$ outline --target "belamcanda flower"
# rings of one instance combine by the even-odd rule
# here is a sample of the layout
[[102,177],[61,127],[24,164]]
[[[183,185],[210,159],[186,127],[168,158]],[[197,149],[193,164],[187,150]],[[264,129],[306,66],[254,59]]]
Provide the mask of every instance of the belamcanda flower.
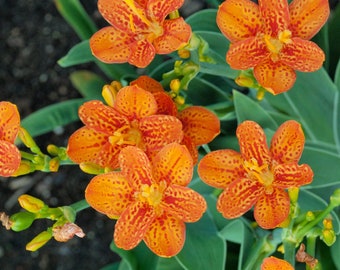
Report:
[[176,143],[167,145],[158,152],[151,163],[144,152],[137,147],[129,146],[123,149],[119,156],[119,160],[121,171],[117,172],[111,172],[94,177],[86,188],[85,195],[87,201],[94,209],[112,218],[118,218],[115,226],[114,241],[118,247],[129,250],[135,247],[143,240],[150,249],[156,254],[163,257],[170,257],[175,255],[182,249],[185,239],[185,222],[196,222],[201,218],[207,207],[204,198],[198,193],[187,187],[192,178],[193,172],[193,161],[186,147]]
[[294,268],[291,264],[284,260],[271,256],[271,257],[266,258],[264,259],[262,264],[261,265],[261,270],[294,270]]
[[118,165],[118,153],[125,147],[130,145],[137,146],[151,156],[165,145],[174,142],[180,142],[183,137],[182,124],[175,116],[157,114],[158,108],[157,103],[153,95],[136,85],[132,85],[120,89],[111,107],[106,105],[99,101],[90,101],[83,104],[79,110],[79,117],[85,125],[70,136],[67,149],[67,153],[71,160],[77,163],[84,164],[95,164],[103,168],[116,169]]
[[8,177],[12,175],[20,166],[21,156],[19,151],[14,142],[18,134],[20,127],[20,116],[17,107],[13,104],[9,102],[2,101],[0,104],[0,176]]
[[292,87],[296,79],[295,70],[305,72],[310,72],[320,69],[325,59],[325,56],[322,50],[314,43],[309,41],[320,29],[325,23],[329,15],[329,5],[327,0],[294,0],[288,5],[287,0],[259,0],[258,5],[249,0],[226,0],[219,8],[217,16],[217,23],[221,31],[231,42],[229,50],[227,53],[226,59],[232,68],[243,70],[254,68],[254,75],[260,85],[272,93],[277,94],[287,91]]
[[175,103],[164,89],[160,83],[148,76],[140,76],[139,78],[131,82],[131,85],[137,85],[150,92],[153,94],[157,102],[159,108],[158,113],[176,116],[181,122],[183,126],[184,138],[183,136],[182,144],[186,145],[192,156],[195,164],[198,161],[198,154],[197,147],[210,142],[220,133],[220,122],[217,116],[209,110],[201,106],[189,106],[179,112]]
[[236,133],[240,146],[240,153],[230,149],[213,151],[203,157],[198,166],[198,171],[199,175],[204,182],[214,187],[224,189],[218,199],[217,206],[218,211],[222,213],[225,218],[236,218],[244,214],[254,206],[254,215],[255,219],[260,226],[265,229],[275,228],[288,217],[290,209],[290,200],[288,194],[285,189],[309,184],[313,178],[313,170],[306,164],[299,165],[298,162],[301,156],[303,149],[305,140],[303,132],[299,123],[292,120],[283,123],[278,129],[272,138],[270,148],[267,146],[265,133],[259,125],[252,121],[245,121],[238,126]]
[[127,62],[141,68],[146,67],[152,61],[156,54],[168,54],[177,50],[187,44],[191,36],[191,28],[181,17],[173,18],[166,18],[170,13],[174,12],[183,5],[184,0],[169,0],[165,1],[153,0],[98,0],[98,7],[99,11],[102,15],[111,25],[100,30],[93,35],[90,40],[90,46],[93,54],[100,60],[107,63],[120,63]]

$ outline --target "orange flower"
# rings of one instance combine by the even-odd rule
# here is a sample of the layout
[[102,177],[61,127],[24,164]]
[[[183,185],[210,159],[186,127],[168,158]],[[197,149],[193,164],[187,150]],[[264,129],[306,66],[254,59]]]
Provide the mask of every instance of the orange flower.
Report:
[[258,5],[249,0],[227,0],[220,7],[217,16],[217,23],[222,33],[231,41],[231,45],[226,57],[227,61],[233,69],[245,70],[250,68],[254,68],[254,76],[261,85],[273,94],[278,94],[289,90],[293,85],[296,79],[296,75],[294,70],[305,72],[311,72],[317,70],[322,66],[325,56],[322,50],[314,43],[308,40],[312,38],[320,29],[326,21],[329,15],[329,5],[327,0],[293,0],[289,6],[287,0],[260,0]]
[[111,25],[100,30],[93,35],[90,40],[90,46],[93,54],[100,60],[107,63],[120,63],[127,62],[141,68],[146,67],[152,61],[156,54],[167,54],[177,50],[189,42],[191,35],[191,29],[189,25],[185,23],[183,18],[166,19],[167,15],[179,9],[183,4],[185,0],[169,0],[165,1],[153,0],[98,0],[98,7],[99,11],[102,15]]
[[186,145],[192,156],[195,164],[198,159],[198,154],[197,147],[210,142],[220,133],[220,122],[217,116],[206,108],[199,106],[190,106],[179,112],[175,103],[164,89],[160,83],[153,79],[147,76],[140,76],[139,78],[131,82],[131,85],[137,85],[150,92],[154,95],[159,108],[158,113],[176,116],[182,122],[184,135],[182,142],[182,144]]
[[266,229],[275,228],[288,217],[290,208],[290,202],[289,197],[285,189],[292,187],[298,187],[310,183],[313,177],[313,172],[307,164],[297,165],[303,150],[305,138],[302,130],[300,124],[293,120],[285,122],[281,125],[272,138],[270,149],[268,147],[266,141],[266,137],[261,127],[256,123],[252,121],[246,121],[238,126],[236,133],[240,146],[240,153],[230,149],[213,151],[205,156],[200,162],[198,166],[198,173],[202,180],[209,185],[224,189],[217,202],[217,209],[222,213],[225,218],[235,218],[241,216],[249,210],[255,205],[254,212],[255,219],[260,226]]
[[286,261],[272,256],[271,257],[265,258],[261,266],[261,270],[294,270],[293,266]]
[[168,257],[174,256],[182,249],[185,239],[185,222],[195,222],[200,219],[207,207],[204,199],[201,195],[187,187],[192,178],[193,172],[193,164],[192,159],[185,146],[181,146],[177,143],[171,143],[160,150],[151,163],[145,153],[136,147],[130,146],[123,149],[119,156],[121,172],[112,172],[95,176],[86,188],[85,195],[86,199],[91,206],[98,211],[105,214],[111,218],[118,218],[115,226],[114,241],[118,247],[128,250],[134,248],[143,240],[150,249],[159,256]]
[[183,135],[181,122],[174,116],[156,114],[158,109],[157,104],[152,94],[144,90],[137,85],[122,88],[118,93],[112,107],[105,105],[99,101],[90,101],[81,106],[79,110],[79,114],[80,118],[85,125],[70,136],[68,144],[67,153],[71,160],[77,163],[85,163],[96,164],[104,168],[116,169],[118,165],[118,155],[121,149],[129,145],[134,145],[140,148],[150,155],[159,150],[165,145],[174,142],[181,142]]
[[4,102],[0,102],[0,176],[8,177],[12,175],[19,167],[21,159],[20,153],[18,149],[14,144],[16,138],[20,127],[20,116],[16,106],[12,103],[3,101]]

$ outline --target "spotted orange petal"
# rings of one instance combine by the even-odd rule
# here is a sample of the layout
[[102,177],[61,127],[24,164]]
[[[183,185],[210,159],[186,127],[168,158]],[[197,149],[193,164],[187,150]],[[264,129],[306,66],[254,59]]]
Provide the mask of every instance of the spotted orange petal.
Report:
[[284,188],[297,187],[311,183],[314,175],[312,170],[311,167],[306,164],[299,165],[295,163],[290,163],[286,164],[280,164],[274,167],[274,180],[275,178],[273,185],[280,188]]
[[181,143],[183,145],[185,145],[191,156],[193,160],[193,164],[196,165],[198,161],[198,150],[196,145],[192,142],[191,138],[185,135],[184,135],[182,140]]
[[184,244],[185,238],[185,226],[184,222],[176,218],[171,215],[164,213],[162,216],[158,217],[151,223],[147,232],[145,233],[144,240],[147,246],[156,254],[161,257],[171,257],[177,255],[181,250]]
[[149,159],[143,151],[137,147],[133,146],[128,146],[121,150],[119,157],[119,162],[122,173],[126,178],[134,189],[139,190],[142,185],[146,184],[150,185],[152,181],[151,166]]
[[288,0],[259,0],[259,7],[261,14],[265,33],[270,35],[274,37],[278,36],[278,33],[287,29],[289,24],[290,17],[289,15]]
[[201,179],[207,184],[214,187],[219,188],[225,188],[232,182],[239,179],[244,177],[246,172],[243,167],[243,159],[241,155],[237,152],[229,149],[223,150],[217,150],[209,153],[202,158],[198,165],[198,173]]
[[0,103],[0,140],[6,141],[9,142],[14,143],[18,133],[20,125],[20,116],[16,105],[9,102],[3,101],[1,102]]
[[125,146],[126,145],[111,144],[110,142],[106,142],[108,143],[104,144],[100,151],[98,155],[94,161],[95,164],[99,164],[101,167],[106,168],[106,167],[113,170],[113,169],[117,169],[119,167],[118,156],[120,152]]
[[150,77],[145,75],[141,75],[143,76],[139,76],[136,80],[130,82],[130,85],[137,85],[141,88],[152,93],[163,92],[165,91],[161,84],[161,83]]
[[241,155],[245,160],[250,161],[257,160],[258,166],[262,166],[264,164],[269,164],[271,159],[269,151],[266,140],[266,136],[263,130],[256,122],[252,121],[243,121],[238,127],[236,133],[239,142]]
[[286,261],[281,259],[276,258],[272,256],[264,259],[262,264],[261,265],[261,270],[274,270],[272,269],[279,270],[294,270],[293,266]]
[[192,142],[198,146],[208,143],[214,139],[220,132],[220,122],[217,116],[206,108],[199,106],[190,106],[179,113],[178,117],[181,121],[183,125],[183,130],[185,135],[191,138]]
[[130,44],[131,53],[128,60],[129,63],[139,68],[144,68],[148,66],[154,58],[156,53],[155,47],[146,39],[142,39],[134,42]]
[[195,222],[199,220],[202,216],[205,211],[206,211],[207,205],[204,199],[200,194],[189,188],[177,185],[169,185],[165,191],[163,199],[161,203],[161,207],[168,213],[186,222]]
[[93,55],[101,61],[107,63],[121,63],[128,62],[131,53],[130,44],[134,42],[134,38],[126,32],[115,29],[114,27],[108,26],[97,31],[90,39],[90,47]]
[[271,194],[264,193],[258,200],[255,205],[254,211],[254,215],[255,219],[259,225],[261,227],[265,229],[272,229],[276,227],[281,223],[288,217],[290,209],[290,201],[287,192],[282,189],[276,188],[274,186]]
[[100,133],[86,127],[82,127],[73,133],[69,138],[67,149],[67,153],[69,157],[73,162],[77,163],[90,162],[94,162],[98,157],[99,153],[102,148],[108,141],[108,136],[102,133]]
[[258,5],[249,0],[229,0],[223,2],[219,7],[217,14],[216,21],[219,28],[224,35],[233,43],[256,35],[262,25],[260,13]]
[[264,188],[258,181],[254,181],[246,178],[242,178],[232,182],[222,193],[219,197],[217,203],[217,207],[218,211],[222,213],[225,218],[236,218],[241,216],[245,213],[252,208],[252,207],[261,196],[264,192]]
[[296,78],[296,74],[293,68],[292,68],[280,61],[274,62],[269,59],[254,67],[254,75],[260,85],[267,89],[270,92],[275,95],[285,92],[292,88],[295,82]]
[[128,207],[121,215],[117,221],[115,226],[114,237],[115,244],[120,248],[127,250],[129,250],[137,246],[144,237],[150,226],[155,218],[155,214],[152,208],[145,203],[139,202],[135,202]]
[[138,30],[146,29],[149,27],[145,23],[141,17],[146,17],[146,13],[142,6],[139,5],[138,1],[134,1],[116,0],[115,1],[109,0],[98,0],[98,9],[99,11],[105,19],[107,21],[113,26],[117,29],[119,29],[123,32],[130,34],[134,33],[137,27]]
[[79,116],[82,121],[87,127],[106,134],[111,135],[119,128],[126,125],[130,124],[127,118],[120,114],[112,108],[103,104],[102,102],[98,101],[90,101],[83,104],[79,109]]
[[298,38],[292,38],[292,43],[285,45],[281,51],[281,55],[280,60],[285,64],[296,70],[304,72],[310,72],[315,71],[321,68],[323,63],[325,60],[325,55],[323,51],[318,46],[318,45],[313,42],[305,40]]
[[193,162],[191,156],[186,147],[177,143],[172,143],[165,146],[158,152],[153,161],[153,172],[154,178],[156,182],[165,181],[170,185],[177,185],[184,186],[188,185],[192,178],[193,174]]
[[263,39],[251,37],[246,39],[245,39],[235,43],[231,44],[226,56],[226,60],[233,69],[237,69],[244,70],[254,67],[260,63],[260,62],[269,57],[270,54],[265,44]]
[[[191,29],[190,25],[186,23],[182,17],[177,18],[169,20],[165,20],[163,24],[163,31],[164,31],[163,35],[157,38],[153,41],[153,45],[155,49],[158,54],[168,54],[172,52],[177,50],[183,46],[187,44],[191,36]],[[167,2],[166,0],[162,2]]]
[[283,123],[277,130],[273,136],[271,142],[270,151],[274,160],[275,160],[279,163],[294,162],[298,162],[302,154],[304,146],[305,140],[304,134],[300,124],[294,120],[290,120]]
[[143,140],[146,146],[148,152],[158,151],[164,146],[170,143],[176,142],[180,143],[183,137],[182,125],[180,121],[176,117],[167,115],[153,115],[146,117],[142,118],[139,123],[139,128],[143,136]]
[[19,151],[17,147],[12,143],[7,141],[1,140],[0,141],[0,176],[7,177],[11,176],[19,167],[20,166],[21,156]]
[[156,101],[153,96],[150,92],[144,90],[136,85],[131,86],[127,86],[123,88],[117,93],[115,104],[114,102],[114,107],[118,112],[127,117],[130,121],[136,119],[140,119],[147,116],[152,115],[156,113],[158,108]]
[[153,93],[153,94],[158,106],[158,109],[157,114],[164,114],[169,115],[176,116],[178,110],[176,105],[170,96],[165,91],[161,92]]
[[120,172],[109,172],[111,173],[102,174],[94,177],[90,182],[87,187],[85,191],[85,196],[86,200],[90,205],[93,208],[97,211],[110,216],[120,216],[122,213],[134,200],[133,194],[134,192],[125,178]]
[[147,6],[148,15],[152,18],[159,22],[162,22],[168,14],[178,9],[183,5],[184,1],[185,0],[171,0],[165,1],[153,0],[149,0]]
[[299,37],[303,39],[308,40],[312,38],[321,28],[326,22],[330,13],[329,2],[328,0],[293,0],[289,6],[290,16],[290,24],[289,29],[292,33],[293,37]]

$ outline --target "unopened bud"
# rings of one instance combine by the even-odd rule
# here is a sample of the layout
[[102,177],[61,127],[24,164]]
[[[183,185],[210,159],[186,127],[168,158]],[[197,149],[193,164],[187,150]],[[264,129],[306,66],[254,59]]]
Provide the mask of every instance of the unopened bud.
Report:
[[332,230],[333,228],[333,226],[332,219],[328,218],[325,218],[323,221],[323,223],[324,229],[328,230]]
[[110,85],[104,85],[102,89],[102,95],[105,101],[109,106],[113,107],[114,102],[116,98],[116,96],[118,92],[122,87],[122,85],[121,83],[117,81],[113,81]]
[[52,158],[49,162],[49,170],[52,172],[57,172],[59,168],[60,162],[58,157],[56,157]]
[[171,80],[170,84],[170,88],[173,92],[178,93],[180,89],[181,85],[181,83],[179,79],[175,79]]
[[31,162],[27,160],[21,160],[19,167],[11,176],[15,177],[28,174],[34,171],[35,171],[35,165]]
[[52,233],[49,229],[48,231],[44,231],[39,234],[29,242],[26,246],[26,250],[31,251],[35,251],[37,250],[47,243],[52,237]]
[[40,211],[45,205],[45,203],[41,200],[27,194],[22,194],[18,199],[18,201],[22,208],[32,213],[36,213]]
[[340,189],[336,189],[332,195],[331,194],[330,201],[332,205],[333,203],[334,207],[335,207],[340,205]]
[[13,214],[10,218],[11,223],[12,221],[11,228],[12,230],[18,232],[26,229],[29,228],[35,219],[35,217],[36,217],[34,213],[28,212],[24,211],[26,212],[19,212],[15,214]]
[[100,174],[104,172],[104,168],[100,167],[100,166],[93,163],[82,163],[80,164],[79,165],[80,169],[86,173],[90,174],[94,174],[96,175]]
[[336,236],[334,230],[323,230],[322,233],[321,238],[327,246],[331,246],[335,243],[336,239]]
[[315,219],[315,215],[312,211],[308,211],[306,214],[306,219],[307,221],[311,221]]
[[22,127],[20,127],[19,131],[18,136],[23,143],[34,153],[41,153],[41,151],[37,145],[32,137],[26,129]]
[[189,58],[191,54],[189,50],[187,49],[179,49],[178,52],[179,57],[182,59],[187,59]]

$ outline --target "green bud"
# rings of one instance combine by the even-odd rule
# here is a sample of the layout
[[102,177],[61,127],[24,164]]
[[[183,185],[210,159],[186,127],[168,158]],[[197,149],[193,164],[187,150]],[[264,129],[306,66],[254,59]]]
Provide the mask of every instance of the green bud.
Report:
[[19,212],[15,214],[13,214],[10,218],[11,223],[12,221],[11,229],[14,231],[18,232],[26,229],[29,228],[35,219],[36,215],[33,213],[25,211],[26,212]]
[[31,251],[35,251],[37,250],[48,242],[52,237],[52,231],[50,230],[46,230],[48,231],[44,231],[39,234],[26,245],[26,250]]
[[64,207],[60,207],[61,211],[62,211],[64,216],[69,222],[73,223],[75,220],[76,216],[76,212],[72,207],[68,206],[62,206]]
[[322,233],[321,237],[320,237],[324,242],[327,246],[331,246],[335,243],[336,239],[336,236],[334,230],[323,230]]
[[335,207],[340,205],[340,189],[336,189],[332,195],[331,195],[330,199],[330,203]]

